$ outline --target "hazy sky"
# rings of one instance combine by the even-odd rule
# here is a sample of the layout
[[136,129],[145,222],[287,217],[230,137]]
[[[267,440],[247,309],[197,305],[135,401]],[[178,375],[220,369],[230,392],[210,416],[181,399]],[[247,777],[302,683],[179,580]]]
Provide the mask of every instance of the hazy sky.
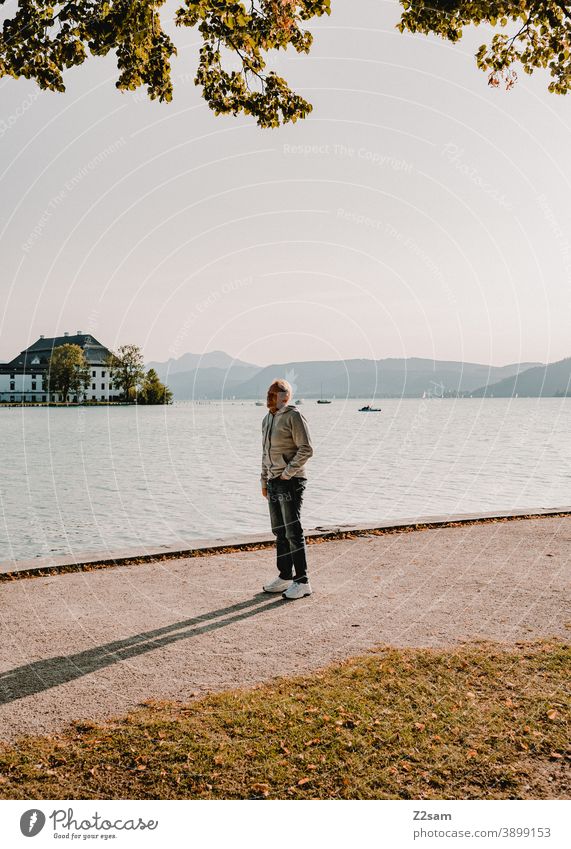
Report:
[[400,8],[396,2],[334,0],[331,18],[311,24],[316,39],[311,55],[282,54],[273,63],[315,106],[308,120],[277,130],[259,130],[251,117],[215,118],[193,84],[199,42],[195,31],[175,29],[179,55],[174,61],[175,98],[171,105],[148,101],[143,93],[118,93],[113,59],[93,59],[67,74],[68,93],[41,92],[29,81],[0,80],[0,244],[1,258],[0,360],[8,360],[40,336],[89,331],[110,348],[130,341],[141,346],[148,361],[221,348],[237,358],[264,365],[287,360],[418,356],[502,364],[519,361],[552,361],[570,355],[571,282],[570,203],[571,98],[548,95],[546,74],[523,75],[512,92],[490,88],[472,56],[486,33],[476,29],[457,46],[420,36],[401,36],[394,28]]

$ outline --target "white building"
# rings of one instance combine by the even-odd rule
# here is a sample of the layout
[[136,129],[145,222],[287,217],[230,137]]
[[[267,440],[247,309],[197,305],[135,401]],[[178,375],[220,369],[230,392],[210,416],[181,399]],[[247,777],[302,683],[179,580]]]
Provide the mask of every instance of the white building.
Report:
[[78,331],[74,336],[67,333],[60,337],[48,338],[42,336],[10,362],[0,364],[0,402],[33,402],[63,401],[63,396],[54,394],[48,395],[44,390],[44,377],[48,369],[49,359],[54,348],[66,344],[75,344],[82,348],[91,373],[91,381],[82,397],[70,396],[69,400],[78,402],[84,400],[103,401],[118,400],[122,392],[112,384],[110,373],[105,361],[111,352],[92,336]]

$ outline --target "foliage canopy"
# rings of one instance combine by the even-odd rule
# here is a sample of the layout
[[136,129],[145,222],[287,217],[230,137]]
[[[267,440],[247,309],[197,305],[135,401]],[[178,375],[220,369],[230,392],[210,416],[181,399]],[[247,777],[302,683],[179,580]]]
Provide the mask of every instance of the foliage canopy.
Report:
[[[48,0],[19,0],[12,16],[5,15],[0,40],[0,74],[34,79],[43,88],[64,92],[63,71],[84,62],[88,55],[116,54],[119,75],[115,86],[130,91],[145,85],[150,99],[172,100],[171,58],[177,53],[175,45],[162,26],[160,10],[166,0],[76,0],[72,2],[52,2]],[[204,99],[216,114],[252,114],[261,127],[271,127],[306,117],[312,105],[290,88],[286,80],[267,68],[267,52],[292,47],[299,53],[309,53],[313,37],[303,26],[310,19],[331,13],[329,0],[184,0],[174,16],[177,26],[197,27],[202,40],[195,82],[202,87]],[[459,41],[466,26],[488,24],[500,30],[476,54],[477,65],[489,74],[489,84],[512,86],[516,78],[514,66],[520,64],[528,74],[539,68],[547,68],[551,76],[549,91],[565,94],[571,85],[571,5],[557,0],[508,0],[501,2],[458,0],[400,0],[403,11],[398,27],[402,32],[433,34],[453,42]]]
[[90,379],[90,373],[83,349],[79,346],[74,344],[64,344],[53,349],[50,357],[48,369],[43,378],[43,391],[52,394],[61,394],[63,401],[67,402],[70,395],[80,398],[85,391]]
[[122,392],[124,400],[130,400],[136,391],[137,386],[145,380],[144,360],[143,355],[139,347],[133,344],[127,344],[119,347],[116,353],[112,351],[105,362],[110,371],[110,378],[114,386]]

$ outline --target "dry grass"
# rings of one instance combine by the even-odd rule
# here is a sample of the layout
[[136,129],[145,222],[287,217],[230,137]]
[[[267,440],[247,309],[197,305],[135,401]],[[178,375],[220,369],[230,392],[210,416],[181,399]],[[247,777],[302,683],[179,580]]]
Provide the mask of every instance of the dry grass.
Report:
[[132,714],[103,725],[77,723],[60,736],[23,738],[16,746],[0,746],[0,795],[5,798],[108,799],[284,798],[437,799],[569,798],[571,794],[570,703],[571,645],[552,640],[506,647],[484,642],[450,650],[384,648],[304,678],[284,679],[246,691],[225,692],[186,704],[150,701]]

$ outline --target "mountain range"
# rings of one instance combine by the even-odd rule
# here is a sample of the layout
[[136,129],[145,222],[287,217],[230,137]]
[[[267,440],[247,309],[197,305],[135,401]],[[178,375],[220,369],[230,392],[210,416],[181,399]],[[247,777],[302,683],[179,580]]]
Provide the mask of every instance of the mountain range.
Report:
[[236,398],[241,399],[263,399],[268,385],[277,377],[286,378],[293,386],[295,398],[364,398],[401,397],[410,398],[431,396],[440,397],[470,396],[475,397],[550,396],[571,394],[571,358],[547,365],[539,363],[519,363],[497,367],[484,364],[414,358],[401,359],[389,358],[379,360],[359,359],[332,361],[293,361],[264,367],[235,359],[220,350],[201,355],[188,353],[164,362],[149,362],[146,368],[154,368],[161,380],[169,385],[176,400]]

